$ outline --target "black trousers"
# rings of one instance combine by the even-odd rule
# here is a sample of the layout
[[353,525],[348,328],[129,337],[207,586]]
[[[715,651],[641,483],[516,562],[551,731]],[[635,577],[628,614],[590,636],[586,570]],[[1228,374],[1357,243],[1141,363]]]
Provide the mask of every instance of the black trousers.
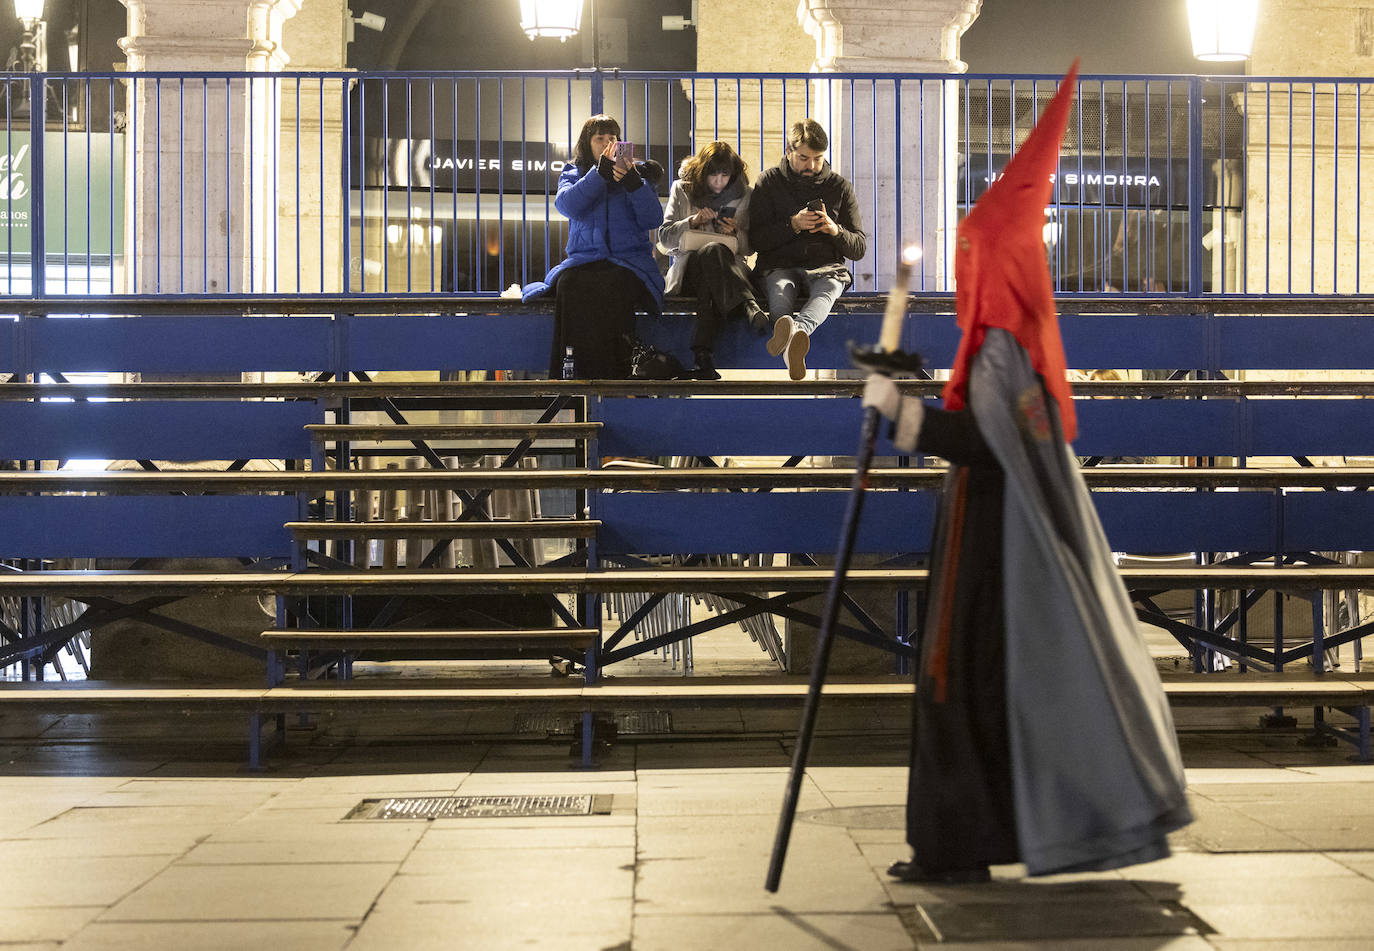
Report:
[[692,348],[710,350],[726,319],[746,302],[755,300],[749,272],[728,247],[720,243],[714,243],[689,253],[682,285],[684,293],[695,293],[697,297],[697,318],[691,343]]
[[549,373],[551,379],[559,379],[566,348],[572,346],[576,379],[627,379],[630,375],[636,313],[649,305],[647,288],[633,272],[609,261],[602,260],[567,269],[559,274],[555,284],[554,328]]

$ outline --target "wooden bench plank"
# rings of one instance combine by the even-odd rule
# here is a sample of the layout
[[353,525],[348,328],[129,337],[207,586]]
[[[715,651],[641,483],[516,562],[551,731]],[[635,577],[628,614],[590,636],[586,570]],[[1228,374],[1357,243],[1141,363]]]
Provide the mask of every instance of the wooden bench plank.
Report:
[[[34,713],[92,709],[164,708],[255,712],[322,711],[367,708],[561,709],[569,712],[673,707],[779,705],[795,708],[809,691],[806,678],[792,677],[786,679],[762,678],[726,683],[691,681],[628,683],[613,680],[600,685],[498,686],[371,686],[361,682],[346,683],[317,681],[274,687],[188,687],[21,684],[0,684],[0,710]],[[1277,675],[1255,673],[1195,675],[1186,680],[1170,678],[1164,682],[1165,696],[1176,707],[1236,706],[1243,707],[1366,706],[1374,702],[1374,675],[1315,675],[1296,673]],[[909,702],[914,693],[910,680],[894,678],[881,682],[827,682],[824,692],[825,703]]]
[[[536,570],[426,572],[390,569],[360,571],[264,572],[53,571],[0,574],[0,595],[114,596],[185,595],[210,592],[295,595],[314,594],[382,594],[457,595],[483,593],[739,592],[822,591],[829,585],[832,571],[821,568],[679,568],[668,569]],[[1347,589],[1374,589],[1374,568],[1332,565],[1269,567],[1218,565],[1182,568],[1158,567],[1130,567],[1118,569],[1127,589],[1138,591],[1213,589],[1254,589],[1296,591]],[[858,568],[849,570],[846,583],[856,588],[905,589],[926,584],[928,572],[919,568]]]
[[518,647],[522,645],[537,646],[591,646],[601,635],[600,630],[584,628],[461,630],[274,629],[262,632],[259,637],[269,646],[320,649],[340,648],[349,649],[383,648],[398,649],[419,647],[434,648],[446,645]]
[[585,439],[595,437],[602,427],[602,423],[551,422],[547,423],[505,424],[310,424],[304,428],[315,437],[331,440],[378,441],[505,438],[528,439]]
[[[184,471],[18,471],[0,471],[0,492],[162,492],[185,491],[262,492],[432,488],[450,488],[468,491],[523,488],[624,490],[849,488],[853,480],[852,468],[763,466],[716,468],[563,469],[304,471],[192,472]],[[1081,471],[1090,488],[1177,487],[1296,488],[1368,488],[1374,486],[1374,467],[1230,467],[1204,468],[1140,465],[1086,467]],[[869,488],[936,488],[946,473],[941,467],[911,468],[878,467],[868,473]]]
[[[862,393],[864,380],[814,380],[794,381],[729,379],[720,381],[565,381],[559,380],[457,381],[239,382],[40,383],[8,382],[0,386],[0,401],[59,397],[103,397],[119,399],[273,399],[332,401],[346,398],[355,400],[456,399],[490,399],[495,403],[562,395],[729,396],[738,395],[856,397]],[[1297,399],[1321,397],[1374,395],[1374,380],[1306,380],[1206,380],[1103,381],[1095,380],[1073,382],[1073,392],[1080,400],[1110,397],[1152,399],[1171,398],[1238,399],[1253,396],[1283,396]],[[943,391],[944,382],[901,378],[897,383],[903,393],[935,398]]]
[[292,521],[286,523],[286,529],[297,537],[326,539],[343,538],[411,538],[442,539],[499,537],[504,538],[580,538],[593,537],[602,524],[600,520],[548,518],[529,521],[500,520],[482,521],[402,521],[342,522]]

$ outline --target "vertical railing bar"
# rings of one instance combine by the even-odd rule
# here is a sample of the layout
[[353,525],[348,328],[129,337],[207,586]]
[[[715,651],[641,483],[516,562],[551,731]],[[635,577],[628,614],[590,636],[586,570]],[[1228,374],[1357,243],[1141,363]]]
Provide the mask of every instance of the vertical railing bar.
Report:
[[[759,150],[759,163],[757,167],[757,172],[760,176],[767,168],[765,161],[766,152],[765,147],[766,132],[765,127],[765,103],[764,80],[760,79],[759,84],[759,127],[760,133]],[[785,110],[785,88],[784,90],[784,112]]]
[[505,280],[504,184],[504,80],[497,80],[498,93],[497,182],[496,193],[498,236],[497,271],[497,282],[493,290],[498,293],[504,288]]
[[1340,150],[1339,138],[1340,122],[1340,85],[1333,81],[1333,187],[1332,206],[1333,210],[1332,237],[1332,293],[1339,293],[1338,249],[1339,245],[1339,184]]
[[154,129],[155,169],[154,188],[156,217],[155,238],[155,268],[154,287],[156,293],[162,293],[162,276],[161,272],[162,254],[162,224],[164,216],[162,194],[162,124],[161,77],[155,77],[154,82],[154,94],[155,112]]
[[552,157],[550,138],[550,130],[549,107],[550,103],[549,80],[546,76],[543,80],[544,153],[544,198],[543,202],[544,226],[544,269],[542,273],[546,273],[551,268],[552,244],[551,236],[552,226],[552,218],[550,194]]
[[210,283],[208,274],[210,256],[209,252],[208,221],[210,216],[209,203],[209,184],[210,176],[208,154],[208,119],[209,113],[208,90],[209,76],[202,76],[202,107],[201,114],[202,136],[202,202],[201,206],[202,236],[201,258],[202,262],[202,293],[208,292]]
[[[69,280],[69,270],[67,263],[70,259],[69,221],[70,213],[69,180],[70,162],[68,80],[61,80],[62,93],[63,173],[63,226],[62,230],[63,266],[63,294],[70,293]],[[44,112],[46,120],[46,90],[45,88]],[[87,188],[89,188],[89,178],[87,178]],[[89,176],[89,167],[86,174]]]
[[134,222],[127,230],[131,247],[126,248],[126,253],[131,259],[129,291],[136,293],[139,289],[138,270],[139,247],[138,206],[137,200],[139,172],[138,165],[141,151],[138,146],[138,125],[139,103],[137,88],[139,79],[135,75],[131,80],[126,104],[128,108],[130,134],[129,143],[125,150],[126,160],[131,162],[133,166],[129,171],[130,195],[128,207],[133,210]]
[[1289,122],[1287,175],[1288,183],[1287,250],[1287,293],[1291,294],[1293,289],[1292,260],[1293,216],[1293,166],[1294,146],[1292,133],[1294,125],[1293,117],[1294,83],[1289,79],[1288,86],[1288,109],[1287,113]]
[[185,122],[186,115],[185,100],[185,76],[178,77],[178,198],[177,202],[178,210],[178,293],[185,293],[185,268],[184,263],[186,255],[185,236],[186,217],[185,208]]
[[1195,297],[1201,295],[1202,285],[1201,235],[1202,231],[1201,209],[1202,201],[1202,183],[1201,84],[1200,77],[1194,76],[1190,79],[1189,116],[1189,223],[1189,280],[1188,295]]
[[[1174,189],[1174,176],[1171,172],[1165,178],[1165,198],[1167,207],[1166,232],[1166,287],[1171,294],[1174,290],[1172,267],[1172,250],[1176,201]],[[1168,81],[1165,90],[1165,152],[1171,170],[1174,160],[1172,133],[1174,124],[1173,95],[1174,82]]]
[[[1077,230],[1078,290],[1081,294],[1085,289],[1085,265],[1084,259],[1085,243],[1084,238],[1086,210],[1084,198],[1086,190],[1085,184],[1084,147],[1084,81],[1079,78],[1075,92],[1077,103],[1077,122],[1078,144],[1077,155],[1078,177],[1077,202],[1078,224]],[[1101,273],[1094,273],[1097,283],[1103,283]]]
[[712,77],[711,82],[712,86],[713,114],[713,129],[712,140],[720,139],[719,130],[719,77]]
[[[325,207],[325,151],[326,85],[325,79],[322,75],[318,81],[318,118],[319,132],[318,137],[319,151],[318,162],[320,191],[320,204],[318,217],[320,222],[319,256],[319,291],[323,294],[326,290],[327,278],[325,264],[326,252]],[[341,152],[345,165],[351,153],[347,143],[347,127],[340,132],[343,138]],[[341,232],[346,235],[350,223],[344,218]]]
[[381,221],[382,277],[381,292],[385,294],[392,291],[389,272],[391,224],[389,213],[389,197],[392,161],[388,148],[390,140],[389,129],[389,77],[381,77],[382,88],[382,127],[381,141],[383,145],[380,157],[382,168],[382,210]]
[[903,231],[902,146],[902,103],[901,78],[895,75],[892,80],[894,95],[894,126],[893,137],[895,157],[895,220],[894,251],[901,257],[907,244]]
[[1240,245],[1239,249],[1237,291],[1243,294],[1249,291],[1248,257],[1249,253],[1248,211],[1249,207],[1248,188],[1250,175],[1249,164],[1249,144],[1250,136],[1249,113],[1249,83],[1241,79],[1237,84],[1240,90],[1241,98],[1240,136],[1241,148],[1240,164],[1241,212]]
[[458,189],[457,184],[458,170],[457,165],[459,153],[458,146],[459,113],[458,104],[460,94],[458,76],[453,76],[452,81],[452,120],[450,137],[454,168],[450,177],[451,207],[451,232],[449,240],[450,250],[449,258],[452,276],[451,281],[455,291],[461,290],[458,285],[459,263],[458,254],[459,250],[458,231]]
[[[1107,233],[1110,229],[1110,211],[1104,184],[1099,191],[1099,202],[1101,209],[1098,226],[1096,230],[1096,247],[1095,252],[1103,290],[1107,290],[1110,273],[1111,257]],[[1105,99],[1105,80],[1099,80],[1099,116],[1098,129],[1099,175],[1104,183],[1106,179],[1105,157],[1107,133],[1107,105]],[[1124,290],[1124,284],[1118,291]]]
[[413,157],[414,142],[413,135],[413,85],[410,77],[404,79],[406,150],[407,165],[405,174],[406,198],[404,241],[406,252],[406,291],[410,293],[413,289],[414,208],[413,193],[414,162]]
[[[1130,215],[1129,186],[1122,186],[1122,249],[1121,256],[1122,278],[1122,291],[1126,292],[1129,286],[1130,272],[1130,254],[1128,246],[1130,242],[1129,225]],[[1124,172],[1128,154],[1128,138],[1129,122],[1127,81],[1121,80],[1121,146],[1123,170]],[[1143,290],[1143,282],[1137,280],[1138,290]],[[1136,240],[1137,250],[1139,246],[1139,233],[1137,233]],[[1136,273],[1139,277],[1139,266],[1137,261]]]
[[[925,259],[925,230],[927,183],[925,158],[926,152],[926,135],[925,112],[926,99],[924,87],[925,78],[921,77],[916,79],[918,84],[917,93],[918,108],[917,113],[918,125],[917,148],[918,180],[922,184],[918,192],[918,221],[917,234],[921,242],[922,257],[919,272],[919,290],[925,291],[928,266]],[[938,253],[937,249],[930,249]]]
[[1156,250],[1154,237],[1153,212],[1152,194],[1148,186],[1150,170],[1153,166],[1152,159],[1153,155],[1152,130],[1152,87],[1147,79],[1144,85],[1143,103],[1145,120],[1144,138],[1145,142],[1145,165],[1147,177],[1147,185],[1144,191],[1145,216],[1149,225],[1149,237],[1143,248],[1142,274],[1148,273],[1152,288],[1158,283],[1155,279]]
[[1266,80],[1265,85],[1265,236],[1264,244],[1265,252],[1265,293],[1270,293],[1271,254],[1270,249],[1272,228],[1271,213],[1272,156],[1271,141],[1271,100],[1272,82]]
[[[877,225],[878,191],[878,173],[877,154],[878,150],[877,127],[877,106],[878,100],[877,79],[870,79],[871,122],[870,167],[873,220],[871,231],[874,237],[872,251],[875,286],[881,260],[881,229]],[[857,137],[855,133],[855,112],[851,105],[849,116],[849,126],[852,131],[848,137],[851,142]],[[827,84],[827,102],[833,102],[833,82],[826,80]],[[849,79],[848,83],[851,94],[851,103],[855,82]]]
[[[86,189],[86,236],[87,264],[86,269],[87,281],[86,294],[91,294],[92,272],[93,267],[92,258],[93,237],[91,221],[92,215],[91,186],[89,177]],[[85,130],[86,164],[88,171],[92,168],[92,148],[91,95],[92,79],[88,77],[84,80]],[[111,165],[111,176],[113,173],[113,165]]]
[[1363,83],[1355,82],[1355,91],[1355,235],[1354,247],[1355,257],[1355,284],[1354,293],[1361,294],[1361,240],[1362,236],[1361,219],[1362,184],[1362,102],[1361,98]]
[[247,96],[246,119],[248,130],[248,153],[244,160],[247,167],[248,188],[247,219],[244,223],[247,236],[248,273],[249,279],[244,290],[247,294],[256,291],[255,246],[256,217],[257,199],[254,184],[255,146],[255,115],[256,77],[250,73],[245,82],[245,89]]
[[425,230],[425,245],[428,251],[428,284],[432,291],[442,290],[442,271],[437,285],[433,273],[436,259],[442,261],[441,254],[436,256],[435,243],[435,232],[437,228],[436,213],[436,172],[437,118],[436,107],[435,78],[431,76],[428,81],[429,87],[429,183],[430,199],[429,220]]
[[698,115],[697,112],[696,79],[694,75],[690,80],[691,96],[691,101],[693,105],[691,120],[689,127],[689,150],[694,155],[698,150],[696,131]]
[[[366,180],[366,118],[365,93],[367,86],[366,77],[358,80],[359,99],[357,120],[359,168],[358,183],[359,205],[359,243],[360,277],[359,293],[367,294],[367,265],[366,222],[368,215],[366,200],[367,191]],[[351,270],[351,263],[347,267]]]
[[226,77],[225,84],[225,140],[224,144],[226,199],[226,227],[225,246],[226,254],[225,293],[233,292],[231,250],[232,252],[232,205],[231,201],[232,187],[232,140],[229,133],[232,128],[232,81]]
[[1317,161],[1316,146],[1316,120],[1317,104],[1316,91],[1317,83],[1314,79],[1309,86],[1310,156],[1309,201],[1309,293],[1315,293],[1316,261],[1316,222],[1317,212],[1316,187],[1316,165]]
[[[5,229],[6,249],[6,293],[12,295],[14,271],[13,260],[13,239],[12,226],[8,223],[14,221],[12,189],[7,188],[5,195],[7,224]],[[12,118],[13,114],[12,93],[12,82],[7,77],[4,83],[5,97],[5,132],[6,142],[5,151],[7,155],[13,155],[13,141]]]
[[476,291],[485,290],[485,229],[481,213],[481,171],[480,167],[481,145],[481,78],[474,78],[474,153],[473,160],[474,186],[474,228],[476,239],[472,245],[474,283]]
[[[736,76],[735,83],[736,105],[736,141],[735,145],[736,151],[742,153],[742,100],[743,92],[741,79]],[[668,89],[669,100],[671,103],[671,88]],[[671,164],[671,151],[669,154],[669,164]],[[761,172],[762,168],[757,171]]]

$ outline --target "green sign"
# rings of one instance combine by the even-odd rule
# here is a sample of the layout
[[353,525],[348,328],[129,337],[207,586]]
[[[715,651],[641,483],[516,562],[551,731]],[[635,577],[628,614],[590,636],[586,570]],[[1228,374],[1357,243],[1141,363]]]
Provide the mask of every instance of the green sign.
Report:
[[[119,256],[123,248],[124,210],[124,137],[123,133],[45,132],[44,137],[44,217],[46,255],[83,259],[87,256]],[[0,130],[0,256],[28,259],[32,247],[33,145],[29,131]]]

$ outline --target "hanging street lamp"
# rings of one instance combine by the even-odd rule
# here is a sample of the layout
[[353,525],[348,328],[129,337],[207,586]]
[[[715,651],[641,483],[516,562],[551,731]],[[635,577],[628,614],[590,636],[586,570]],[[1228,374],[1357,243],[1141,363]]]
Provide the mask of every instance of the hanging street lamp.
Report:
[[1258,0],[1188,0],[1187,6],[1194,57],[1207,62],[1234,62],[1245,61],[1250,57],[1258,10]]

